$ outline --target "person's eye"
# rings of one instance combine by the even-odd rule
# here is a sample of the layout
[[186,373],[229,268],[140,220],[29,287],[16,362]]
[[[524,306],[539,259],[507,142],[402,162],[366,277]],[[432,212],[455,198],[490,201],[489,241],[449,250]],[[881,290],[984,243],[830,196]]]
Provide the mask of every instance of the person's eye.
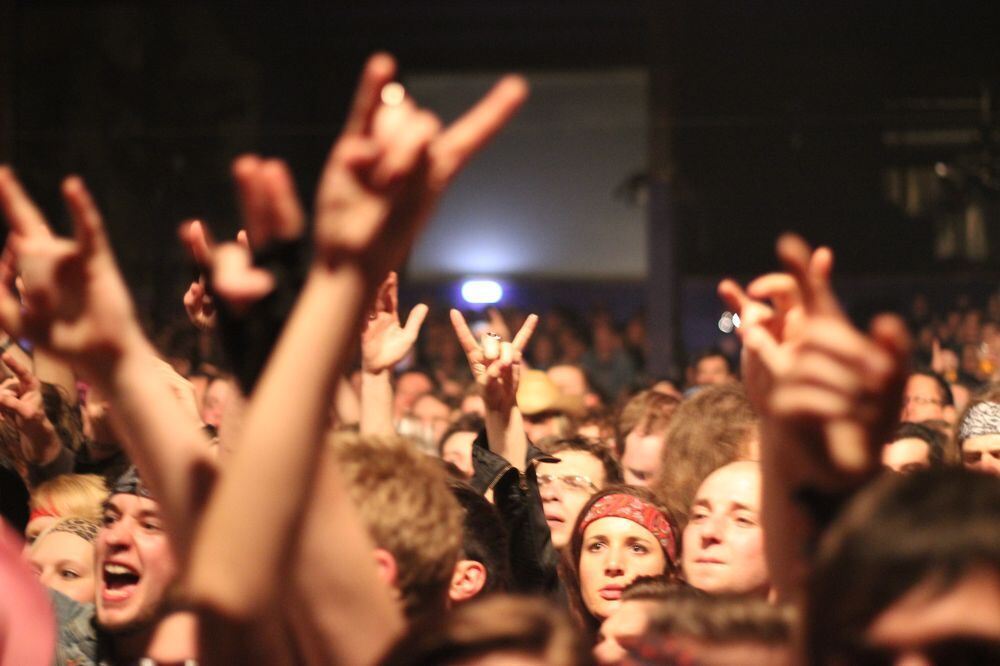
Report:
[[604,548],[603,542],[598,541],[590,543],[587,548],[588,552],[598,552]]
[[692,522],[701,522],[708,517],[708,513],[704,511],[696,511],[692,513],[690,520]]
[[631,547],[632,552],[639,554],[646,554],[650,551],[644,544],[638,543],[634,543]]
[[105,513],[102,517],[102,524],[105,526],[109,526],[113,524],[113,523],[117,521],[117,516],[113,514]]
[[71,569],[67,569],[60,572],[61,577],[65,580],[75,580],[81,578],[81,575],[77,572]]
[[144,530],[150,531],[157,532],[162,530],[162,526],[158,522],[154,521],[147,521],[142,521],[142,526]]

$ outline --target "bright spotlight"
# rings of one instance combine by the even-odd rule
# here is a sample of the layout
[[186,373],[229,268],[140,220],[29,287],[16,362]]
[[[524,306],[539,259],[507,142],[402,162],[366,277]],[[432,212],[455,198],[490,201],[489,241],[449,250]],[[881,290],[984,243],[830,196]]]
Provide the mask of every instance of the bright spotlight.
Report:
[[470,304],[494,304],[499,302],[503,296],[503,288],[499,283],[493,280],[469,280],[464,282],[461,288],[461,293],[464,300]]

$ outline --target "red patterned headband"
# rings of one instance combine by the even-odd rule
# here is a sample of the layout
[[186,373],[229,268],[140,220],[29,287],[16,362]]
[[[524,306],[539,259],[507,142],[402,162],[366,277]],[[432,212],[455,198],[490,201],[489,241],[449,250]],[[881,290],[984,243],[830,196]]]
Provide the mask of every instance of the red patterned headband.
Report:
[[61,518],[60,514],[52,507],[40,507],[30,511],[29,522],[40,517],[48,517]]
[[590,524],[599,519],[609,517],[615,517],[627,519],[641,526],[653,534],[672,563],[676,562],[676,546],[674,534],[668,519],[660,509],[637,497],[623,493],[603,496],[594,503],[580,524],[579,529],[581,536]]

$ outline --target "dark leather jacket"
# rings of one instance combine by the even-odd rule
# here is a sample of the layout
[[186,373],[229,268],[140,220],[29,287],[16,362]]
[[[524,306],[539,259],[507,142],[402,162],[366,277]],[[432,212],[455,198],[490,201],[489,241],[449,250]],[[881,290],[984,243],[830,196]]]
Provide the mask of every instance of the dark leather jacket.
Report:
[[474,475],[470,482],[476,491],[485,494],[492,489],[494,503],[508,534],[513,592],[543,594],[559,598],[562,592],[557,571],[558,554],[552,544],[550,531],[545,519],[536,476],[536,465],[540,462],[558,462],[557,458],[552,457],[529,444],[526,459],[526,470],[522,475],[511,463],[489,449],[485,431],[481,431],[474,444],[472,452]]

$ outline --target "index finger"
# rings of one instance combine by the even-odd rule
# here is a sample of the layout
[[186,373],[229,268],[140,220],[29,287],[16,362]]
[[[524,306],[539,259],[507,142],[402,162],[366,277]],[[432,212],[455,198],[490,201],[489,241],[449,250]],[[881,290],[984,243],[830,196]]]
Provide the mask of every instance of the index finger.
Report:
[[344,128],[344,134],[353,134],[364,135],[369,132],[374,114],[380,103],[381,89],[394,78],[396,73],[396,63],[392,56],[386,53],[376,53],[369,58],[365,65],[352,103],[352,107]]
[[0,356],[0,360],[12,371],[20,384],[22,391],[34,386],[37,382],[35,375],[27,368],[18,361],[12,353],[6,352]]
[[780,313],[784,313],[801,303],[802,299],[801,293],[794,277],[786,273],[769,273],[755,279],[747,287],[747,292],[751,297],[759,299],[769,299]]
[[742,312],[746,306],[748,299],[747,295],[741,286],[733,280],[728,278],[722,280],[717,287],[717,294],[725,303],[729,307],[742,316]]
[[42,230],[46,233],[50,233],[44,217],[23,188],[10,167],[0,167],[0,205],[12,231],[19,234],[25,235]]
[[538,317],[536,314],[530,314],[512,341],[512,347],[518,351],[523,351],[524,347],[527,345],[531,338],[537,325]]
[[92,254],[96,252],[110,252],[105,233],[101,215],[82,179],[77,176],[70,176],[63,181],[62,188],[63,197],[66,202],[73,222],[75,238],[84,254]]
[[458,339],[464,351],[468,354],[479,350],[479,346],[472,332],[469,328],[464,317],[460,311],[454,308],[450,310],[450,319]]
[[434,172],[432,176],[440,182],[446,182],[507,123],[528,96],[528,85],[524,78],[516,75],[509,75],[500,80],[480,101],[444,131],[434,144],[431,151],[434,159]]
[[814,253],[802,238],[794,234],[784,234],[777,242],[777,254],[796,281],[802,296],[803,303],[807,313],[817,315],[840,316],[842,311],[830,285],[829,277],[832,266],[832,253],[826,248],[819,248]]

